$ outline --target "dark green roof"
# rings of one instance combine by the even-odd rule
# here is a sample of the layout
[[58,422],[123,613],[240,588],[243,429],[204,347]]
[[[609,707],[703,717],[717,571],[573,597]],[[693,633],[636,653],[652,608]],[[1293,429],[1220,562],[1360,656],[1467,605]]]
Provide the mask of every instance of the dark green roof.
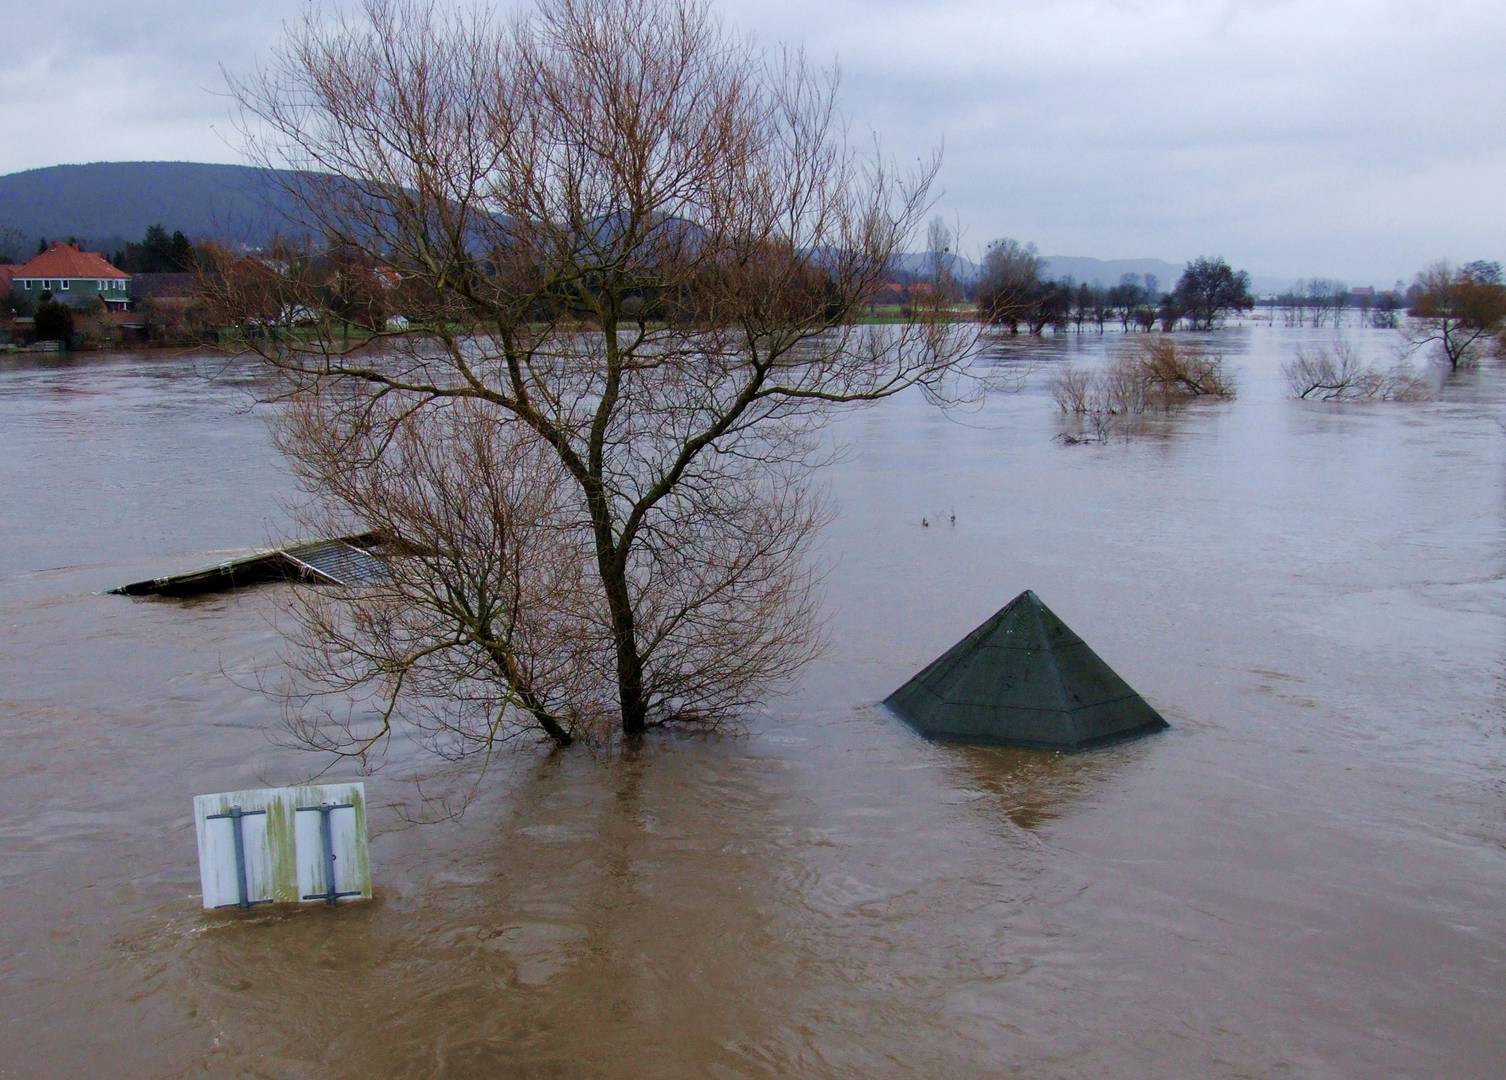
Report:
[[1012,744],[1060,750],[1081,749],[1165,728],[1167,722],[1028,589],[884,700],[886,705],[925,736],[941,739]]

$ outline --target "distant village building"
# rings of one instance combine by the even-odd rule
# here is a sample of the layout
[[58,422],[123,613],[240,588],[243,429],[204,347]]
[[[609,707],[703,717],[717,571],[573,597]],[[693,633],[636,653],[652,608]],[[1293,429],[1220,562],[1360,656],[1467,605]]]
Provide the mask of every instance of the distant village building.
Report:
[[930,298],[935,293],[935,284],[928,282],[887,282],[881,286],[871,302],[876,305],[907,305]]
[[17,299],[25,299],[35,306],[45,292],[50,292],[55,300],[75,308],[87,306],[100,299],[111,309],[125,310],[131,302],[131,276],[113,266],[100,253],[81,251],[77,244],[54,243],[15,270],[11,284],[11,293]]

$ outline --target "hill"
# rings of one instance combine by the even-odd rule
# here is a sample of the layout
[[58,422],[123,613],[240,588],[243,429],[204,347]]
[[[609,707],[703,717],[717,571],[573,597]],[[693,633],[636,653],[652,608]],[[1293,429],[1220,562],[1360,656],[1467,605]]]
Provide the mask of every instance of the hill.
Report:
[[54,240],[75,236],[93,250],[114,251],[128,240],[139,240],[149,226],[158,223],[196,239],[211,238],[261,245],[286,222],[285,206],[276,187],[262,170],[245,166],[173,162],[120,162],[54,166],[0,176],[0,227],[18,231],[33,247],[39,238]]
[[[1118,284],[1123,274],[1132,273],[1143,277],[1147,274],[1154,274],[1162,292],[1174,289],[1186,265],[1155,259],[1125,259],[1105,260],[1081,256],[1053,256],[1044,257],[1046,276],[1059,279],[1069,277],[1075,281],[1110,286]],[[1269,276],[1251,275],[1251,289],[1255,294],[1278,293],[1292,287],[1291,279]],[[1238,262],[1231,259],[1236,269],[1240,268]]]
[[1147,274],[1154,275],[1163,291],[1174,287],[1185,266],[1157,259],[1122,259],[1104,260],[1090,257],[1053,255],[1044,257],[1046,277],[1058,279],[1069,277],[1078,282],[1106,286],[1117,285],[1124,274],[1133,273],[1143,278]]
[[[160,223],[170,230],[180,230],[193,240],[213,239],[262,247],[279,231],[287,232],[294,209],[270,173],[248,166],[178,162],[102,162],[79,165],[60,165],[0,176],[0,231],[15,230],[23,239],[16,257],[27,257],[41,237],[53,240],[76,237],[90,249],[112,252],[141,237],[149,226]],[[1173,288],[1184,266],[1156,259],[1114,259],[1053,255],[1045,258],[1047,276],[1110,286],[1118,283],[1123,273],[1154,274],[1163,291]],[[922,252],[896,256],[895,272],[924,278],[930,271],[930,257]],[[953,275],[965,284],[977,280],[979,265],[963,256],[951,255]],[[1291,284],[1284,279],[1257,278],[1251,283],[1257,292],[1278,292]]]
[[[918,280],[928,280],[933,270],[933,258],[929,252],[897,254],[892,261],[892,269],[895,274],[909,275]],[[965,257],[949,253],[946,257],[949,271],[955,279],[965,284],[970,284],[975,281],[979,275],[980,269],[978,265]]]

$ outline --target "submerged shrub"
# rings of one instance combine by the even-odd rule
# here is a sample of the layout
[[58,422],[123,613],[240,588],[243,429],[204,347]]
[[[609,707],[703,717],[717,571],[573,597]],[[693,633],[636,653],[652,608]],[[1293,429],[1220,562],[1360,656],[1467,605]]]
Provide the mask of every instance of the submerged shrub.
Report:
[[1232,398],[1236,395],[1233,381],[1226,373],[1221,356],[1198,347],[1178,343],[1170,337],[1156,337],[1142,342],[1137,355],[1131,361],[1156,404],[1168,409],[1198,397]]
[[1118,418],[1140,415],[1150,410],[1173,411],[1199,398],[1228,399],[1235,396],[1235,388],[1220,356],[1186,344],[1180,345],[1168,338],[1157,337],[1141,343],[1133,354],[1117,358],[1102,370],[1088,370],[1069,365],[1055,372],[1049,389],[1060,411],[1083,418],[1100,440],[1109,434]]
[[1355,348],[1348,342],[1339,341],[1333,345],[1319,348],[1314,354],[1299,349],[1295,358],[1282,366],[1282,372],[1292,396],[1298,399],[1331,402],[1364,401],[1425,401],[1433,396],[1431,381],[1403,360],[1385,371],[1363,362]]
[[1050,391],[1055,402],[1063,413],[1084,413],[1090,410],[1095,390],[1095,379],[1093,373],[1085,369],[1074,366],[1068,366],[1059,370],[1054,374],[1050,384]]

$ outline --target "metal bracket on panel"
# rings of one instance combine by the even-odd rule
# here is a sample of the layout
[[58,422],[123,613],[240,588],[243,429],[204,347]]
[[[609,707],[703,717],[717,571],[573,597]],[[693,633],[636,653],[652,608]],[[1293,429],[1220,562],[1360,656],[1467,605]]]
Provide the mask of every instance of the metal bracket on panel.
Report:
[[217,814],[206,815],[206,820],[221,819],[229,819],[231,823],[236,867],[238,894],[239,898],[237,903],[216,905],[221,908],[234,906],[246,911],[255,904],[272,903],[272,898],[250,899],[242,827],[242,819],[246,817],[266,814],[266,810],[243,811],[239,805],[234,805],[228,812]]
[[325,803],[316,805],[294,807],[297,812],[318,811],[321,815],[320,828],[321,842],[326,870],[326,890],[321,893],[304,894],[302,898],[306,900],[323,898],[330,906],[334,906],[341,897],[362,895],[361,890],[341,891],[337,889],[335,864],[336,858],[333,841],[330,817],[331,811],[343,809],[354,809],[354,803]]

